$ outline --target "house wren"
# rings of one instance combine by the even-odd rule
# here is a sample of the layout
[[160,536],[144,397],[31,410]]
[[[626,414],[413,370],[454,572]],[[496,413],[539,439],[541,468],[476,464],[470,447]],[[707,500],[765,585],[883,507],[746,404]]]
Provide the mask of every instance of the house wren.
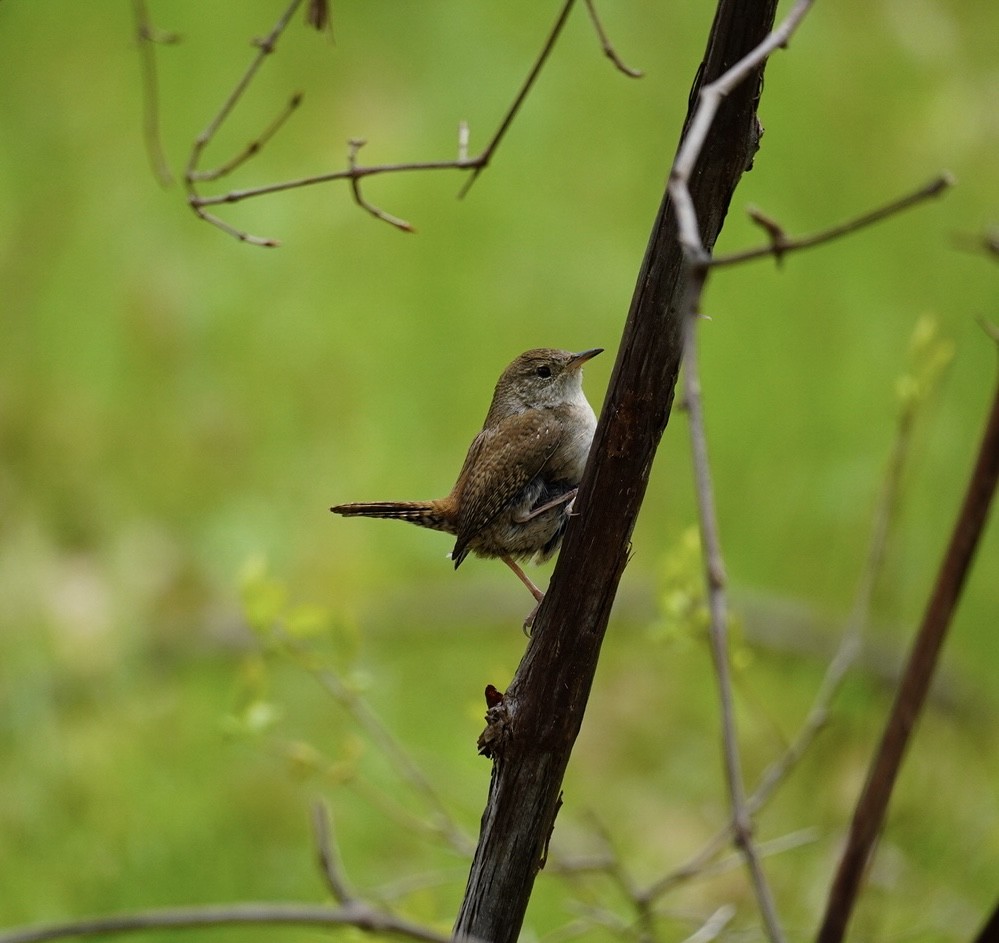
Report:
[[514,360],[500,376],[481,432],[473,440],[455,484],[446,497],[423,502],[385,502],[341,504],[330,509],[340,515],[401,519],[457,537],[450,556],[456,569],[470,552],[482,557],[498,557],[508,565],[538,601],[524,624],[528,629],[544,595],[515,561],[535,557],[539,563],[551,557],[560,546],[596,427],[596,417],[582,390],[582,364],[603,351],[598,348],[575,353],[554,349],[531,349]]

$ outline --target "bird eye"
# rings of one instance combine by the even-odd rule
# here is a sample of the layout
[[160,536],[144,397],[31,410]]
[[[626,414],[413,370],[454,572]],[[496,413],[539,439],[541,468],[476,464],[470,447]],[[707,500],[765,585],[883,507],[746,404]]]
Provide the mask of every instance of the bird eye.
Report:
[[546,379],[551,378],[552,374],[552,371],[550,367],[546,365],[542,365],[536,368],[536,373],[539,378]]

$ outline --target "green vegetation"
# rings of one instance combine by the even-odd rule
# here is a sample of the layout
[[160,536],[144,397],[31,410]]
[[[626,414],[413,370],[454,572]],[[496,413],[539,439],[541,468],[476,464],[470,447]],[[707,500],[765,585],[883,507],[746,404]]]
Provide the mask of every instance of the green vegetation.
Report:
[[[475,754],[487,682],[504,688],[520,659],[529,597],[502,565],[474,560],[453,573],[446,538],[394,523],[332,519],[325,508],[338,501],[435,497],[450,486],[502,366],[529,346],[608,347],[586,370],[586,388],[598,408],[710,20],[708,4],[602,5],[618,52],[647,75],[632,83],[607,64],[581,8],[494,162],[461,202],[456,172],[370,179],[365,196],[417,226],[406,236],[356,209],[345,186],[294,191],[222,210],[233,224],[282,240],[282,249],[252,249],[195,220],[179,187],[159,189],[143,154],[140,68],[127,7],[51,1],[0,5],[0,292],[0,927],[140,907],[250,899],[325,899],[313,860],[307,808],[317,794],[330,800],[348,874],[360,889],[438,873],[442,881],[404,895],[406,913],[448,928],[464,886],[465,860],[401,823],[432,814],[312,673],[334,669],[375,711],[431,779],[458,823],[474,836],[490,770]],[[995,3],[851,2],[817,6],[796,39],[768,65],[762,150],[735,201],[721,250],[760,240],[742,210],[755,203],[795,233],[817,230],[917,186],[946,166],[960,183],[946,198],[820,250],[720,273],[709,286],[702,336],[705,401],[722,533],[739,627],[736,669],[748,779],[753,780],[799,728],[852,602],[900,408],[918,398],[916,427],[870,633],[877,655],[847,682],[830,727],[759,821],[761,841],[795,833],[802,841],[766,862],[791,937],[813,932],[839,843],[890,696],[881,670],[897,664],[932,585],[996,380],[996,355],[974,318],[998,319],[995,263],[956,244],[995,223],[999,198]],[[684,415],[667,429],[569,780],[553,849],[564,858],[603,849],[591,816],[604,824],[640,880],[650,880],[684,861],[726,821],[714,686],[698,613],[698,571],[686,537],[694,518]],[[342,167],[349,137],[365,137],[367,162],[449,158],[460,118],[471,122],[473,151],[486,140],[527,71],[555,10],[452,2],[441,4],[336,4],[335,44],[296,23],[207,158],[219,162],[258,134],[299,88],[305,102],[280,135],[231,180],[235,188]],[[858,939],[967,940],[994,901],[999,846],[998,531],[994,517],[952,631],[938,691],[908,759],[856,927]],[[164,143],[176,170],[278,12],[263,1],[215,6],[152,3],[156,23],[183,36],[158,52]],[[663,939],[681,939],[726,900],[739,906],[733,926],[754,925],[752,897],[737,867],[675,892]],[[526,931],[539,937],[573,919],[581,901],[625,912],[609,879],[543,877]],[[276,619],[297,642],[292,648],[271,634]],[[264,930],[289,941],[315,934]]]

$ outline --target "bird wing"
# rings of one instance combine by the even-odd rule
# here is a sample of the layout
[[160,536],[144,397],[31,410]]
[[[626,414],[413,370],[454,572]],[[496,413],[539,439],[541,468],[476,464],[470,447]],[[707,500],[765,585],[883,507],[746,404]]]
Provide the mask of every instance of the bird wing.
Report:
[[547,411],[532,410],[509,417],[479,433],[470,448],[459,480],[465,479],[459,499],[456,546],[452,554],[456,566],[466,556],[468,543],[513,501],[530,481],[540,473],[556,449],[561,438],[560,426]]

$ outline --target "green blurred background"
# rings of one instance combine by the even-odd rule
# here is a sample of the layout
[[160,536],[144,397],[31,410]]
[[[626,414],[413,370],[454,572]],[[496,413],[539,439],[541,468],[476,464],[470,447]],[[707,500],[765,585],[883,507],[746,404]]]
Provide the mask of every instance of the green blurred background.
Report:
[[[247,202],[220,211],[233,224],[282,241],[281,249],[253,249],[194,219],[178,186],[159,188],[143,153],[140,65],[129,4],[7,1],[0,8],[0,685],[0,925],[133,908],[257,898],[323,899],[312,858],[307,806],[317,794],[331,801],[349,875],[364,888],[432,874],[393,896],[407,913],[447,929],[461,896],[467,862],[406,824],[433,815],[309,673],[318,659],[363,695],[425,770],[457,822],[473,836],[488,784],[489,763],[475,756],[486,682],[504,688],[521,656],[527,596],[500,564],[475,560],[453,573],[446,538],[395,524],[330,518],[331,502],[435,497],[449,489],[502,366],[527,347],[608,348],[586,371],[586,389],[599,408],[712,13],[710,4],[602,4],[605,24],[624,60],[647,74],[631,82],[605,60],[581,5],[491,167],[460,202],[457,172],[370,179],[365,196],[418,229],[408,236],[362,213],[338,183]],[[854,597],[899,410],[898,379],[914,369],[910,340],[919,321],[936,327],[929,354],[954,352],[950,367],[921,406],[871,627],[872,649],[840,697],[832,726],[760,820],[760,839],[800,838],[767,863],[791,937],[812,931],[898,664],[933,582],[995,382],[996,354],[974,319],[998,316],[995,263],[958,245],[995,224],[999,202],[999,6],[980,0],[849,2],[819,5],[766,73],[763,150],[736,196],[721,251],[759,241],[742,210],[755,203],[795,233],[809,232],[883,202],[949,168],[960,184],[943,199],[824,249],[719,273],[708,289],[702,346],[707,422],[737,629],[737,682],[747,773],[751,781],[797,730]],[[604,823],[639,880],[651,880],[683,861],[726,820],[714,688],[699,619],[675,619],[677,598],[696,606],[697,564],[686,539],[694,518],[684,415],[677,413],[664,438],[567,786],[554,849],[564,859],[602,848],[592,818]],[[458,120],[470,121],[473,152],[488,138],[526,73],[556,13],[552,4],[337,4],[333,42],[295,22],[206,157],[220,163],[258,134],[297,89],[306,100],[284,130],[230,181],[239,188],[343,167],[348,137],[367,138],[366,163],[440,159],[455,154]],[[993,904],[999,863],[998,533],[993,520],[960,606],[935,697],[908,760],[857,925],[859,939],[967,939]],[[155,22],[183,39],[157,51],[164,146],[175,172],[281,10],[278,3],[205,4],[152,3]],[[681,939],[725,901],[736,903],[735,928],[756,925],[745,877],[735,868],[666,897],[662,939]],[[628,915],[607,878],[540,879],[525,938],[543,937],[592,906]],[[276,615],[312,654],[289,657],[265,630]],[[285,940],[315,933],[267,930]]]

